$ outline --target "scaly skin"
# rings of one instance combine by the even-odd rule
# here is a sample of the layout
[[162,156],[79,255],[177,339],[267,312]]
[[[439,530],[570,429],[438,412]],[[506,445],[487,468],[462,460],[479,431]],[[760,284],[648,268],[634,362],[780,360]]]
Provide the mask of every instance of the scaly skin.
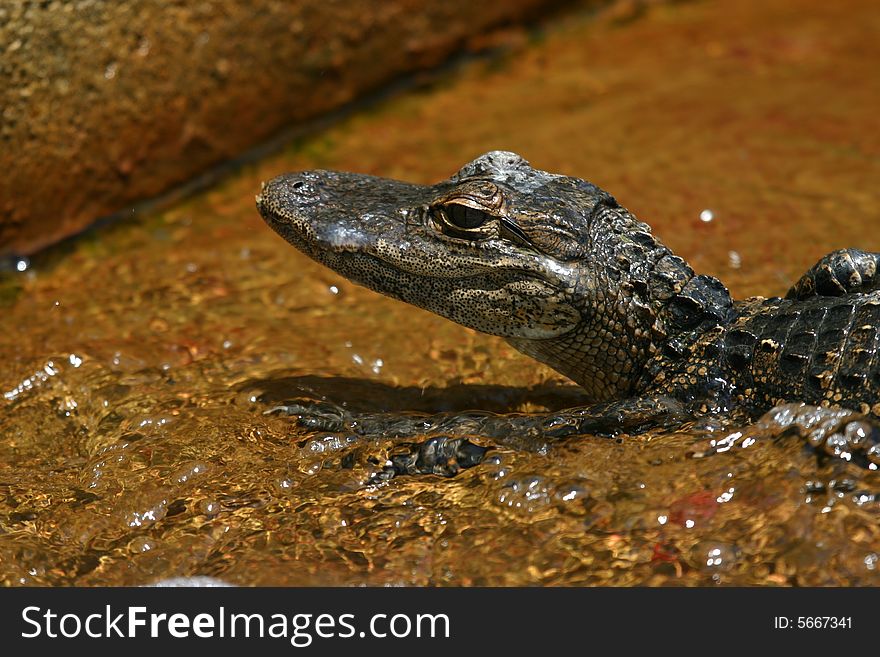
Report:
[[447,180],[428,187],[346,172],[311,171],[281,176],[266,184],[256,204],[267,224],[298,249],[358,284],[434,312],[466,326],[507,339],[518,350],[550,366],[581,385],[594,404],[547,416],[494,416],[490,414],[425,418],[353,417],[292,406],[279,409],[299,416],[306,426],[405,436],[412,433],[485,434],[498,438],[514,433],[550,438],[580,433],[632,431],[716,412],[751,420],[784,402],[843,407],[870,417],[880,417],[880,256],[849,249],[824,257],[790,290],[788,298],[754,298],[735,303],[718,279],[698,274],[652,235],[649,227],[619,205],[612,196],[587,181],[537,170],[515,153],[494,151],[477,158]]

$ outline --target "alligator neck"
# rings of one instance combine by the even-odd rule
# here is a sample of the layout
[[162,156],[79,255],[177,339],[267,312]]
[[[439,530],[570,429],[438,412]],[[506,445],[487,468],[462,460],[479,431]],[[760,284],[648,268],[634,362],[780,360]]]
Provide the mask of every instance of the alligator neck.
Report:
[[593,219],[594,230],[590,252],[583,260],[576,303],[583,319],[572,331],[562,336],[544,340],[507,339],[516,349],[544,363],[580,384],[594,400],[600,401],[638,393],[643,380],[640,375],[649,360],[659,353],[680,354],[700,335],[714,326],[729,323],[735,314],[733,302],[727,289],[715,278],[694,273],[691,267],[652,235],[649,228],[624,209],[613,203],[597,210],[602,215]]

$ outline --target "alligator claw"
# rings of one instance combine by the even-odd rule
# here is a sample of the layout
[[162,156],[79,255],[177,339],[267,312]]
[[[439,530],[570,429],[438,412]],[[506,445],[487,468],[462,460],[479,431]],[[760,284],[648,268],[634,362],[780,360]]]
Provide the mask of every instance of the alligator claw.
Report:
[[294,403],[275,406],[263,412],[266,416],[276,414],[281,415],[296,416],[298,425],[313,431],[326,431],[335,432],[344,430],[353,421],[350,413],[341,407],[327,402],[317,402],[307,405]]

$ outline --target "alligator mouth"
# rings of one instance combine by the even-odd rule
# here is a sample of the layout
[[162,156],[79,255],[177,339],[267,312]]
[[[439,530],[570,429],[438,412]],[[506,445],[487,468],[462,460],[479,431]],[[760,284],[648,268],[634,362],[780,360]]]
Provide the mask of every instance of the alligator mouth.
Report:
[[[376,255],[377,237],[368,235],[366,231],[359,227],[345,224],[343,220],[321,221],[319,214],[324,208],[320,207],[302,208],[290,203],[282,204],[283,199],[272,186],[283,180],[276,179],[265,185],[256,199],[257,209],[268,226],[286,241],[309,258],[362,285],[381,292],[381,285],[376,277],[386,281],[403,273],[395,265]],[[414,279],[420,278],[417,273],[406,272],[407,277]]]
[[346,253],[366,255],[371,249],[372,239],[362,230],[355,226],[347,225],[339,221],[325,223],[316,218],[313,209],[287,206],[279,209],[279,203],[266,193],[266,184],[260,194],[256,196],[256,206],[261,216],[268,226],[286,241],[311,258],[326,264],[329,255]]
[[309,222],[297,217],[291,217],[286,214],[280,214],[272,210],[270,206],[266,204],[263,194],[256,196],[256,203],[258,211],[265,222],[272,230],[300,251],[314,258],[320,250],[315,248],[317,241],[315,233]]

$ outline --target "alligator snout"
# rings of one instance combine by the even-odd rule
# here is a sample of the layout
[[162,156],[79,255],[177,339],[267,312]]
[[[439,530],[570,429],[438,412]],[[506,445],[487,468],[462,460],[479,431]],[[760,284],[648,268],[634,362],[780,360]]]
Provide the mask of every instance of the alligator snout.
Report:
[[320,180],[315,177],[313,172],[301,172],[281,175],[264,184],[260,194],[256,197],[257,207],[264,219],[273,226],[279,223],[288,223],[303,212],[324,204],[328,200],[325,187]]

